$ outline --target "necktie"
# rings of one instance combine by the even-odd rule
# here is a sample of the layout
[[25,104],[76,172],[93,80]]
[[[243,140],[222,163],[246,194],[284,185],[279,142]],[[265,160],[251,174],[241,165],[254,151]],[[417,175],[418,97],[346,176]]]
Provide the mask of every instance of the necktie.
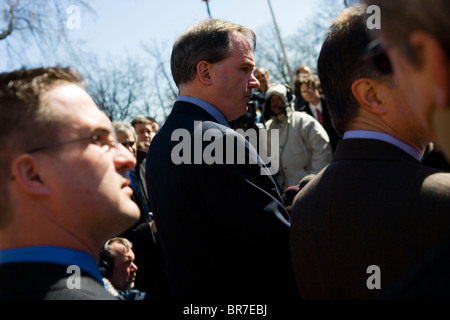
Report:
[[316,109],[317,115],[317,119],[320,123],[323,127],[323,118],[322,113],[317,107]]

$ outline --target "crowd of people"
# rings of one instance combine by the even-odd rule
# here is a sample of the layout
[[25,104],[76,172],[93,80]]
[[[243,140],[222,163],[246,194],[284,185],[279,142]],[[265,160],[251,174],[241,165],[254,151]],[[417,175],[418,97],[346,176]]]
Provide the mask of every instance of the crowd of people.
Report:
[[[191,26],[174,43],[170,62],[173,78],[180,94],[162,127],[153,117],[139,117],[129,121],[110,121],[87,93],[81,75],[73,69],[59,67],[24,69],[0,74],[0,138],[3,149],[0,166],[0,299],[200,300],[251,301],[321,299],[390,299],[447,298],[450,233],[450,175],[447,161],[450,157],[450,52],[445,33],[450,28],[445,15],[450,12],[450,4],[443,0],[366,0],[341,12],[330,26],[319,55],[316,74],[307,66],[298,66],[294,85],[271,83],[268,69],[257,67],[253,54],[256,47],[256,34],[249,28],[215,18]],[[258,153],[260,145],[252,145],[238,129],[278,131],[267,139],[267,151],[277,147],[269,159],[278,163],[278,171],[272,175]],[[381,29],[367,29],[368,5],[377,5],[382,11]],[[204,156],[213,154],[214,164],[206,162]],[[173,160],[181,156],[183,164]]]

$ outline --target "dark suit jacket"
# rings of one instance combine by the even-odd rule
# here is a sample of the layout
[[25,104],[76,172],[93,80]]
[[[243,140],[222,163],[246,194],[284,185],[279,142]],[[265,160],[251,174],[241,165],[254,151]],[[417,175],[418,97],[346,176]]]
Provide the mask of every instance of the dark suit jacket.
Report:
[[116,300],[116,298],[107,292],[103,286],[91,276],[81,270],[80,289],[69,289],[67,285],[67,280],[73,274],[67,273],[68,266],[48,263],[10,263],[6,264],[0,264],[0,300]]
[[[296,197],[292,208],[291,251],[294,270],[300,293],[305,299],[363,299],[377,297],[426,255],[429,250],[441,242],[450,232],[450,174],[436,174],[438,170],[424,166],[402,150],[390,144],[380,141],[364,139],[340,140],[333,159],[329,166],[316,176]],[[380,268],[381,289],[368,289],[367,280],[372,281],[373,270],[368,273],[368,267],[374,265]]]
[[[184,102],[177,102],[165,123],[153,139],[147,157],[147,179],[149,198],[157,227],[168,274],[172,297],[176,299],[281,299],[297,297],[297,293],[289,256],[289,218],[272,177],[260,173],[261,166],[257,164],[203,164],[174,164],[171,154],[173,149],[184,139],[191,139],[191,149],[183,152],[191,152],[191,159],[199,155],[197,147],[202,151],[212,142],[207,141],[199,146],[193,141],[199,138],[194,135],[194,121],[201,121],[202,133],[213,128],[217,141],[227,139],[226,127],[219,125],[211,115],[196,105]],[[230,129],[228,135],[232,135],[241,143],[245,143],[245,152],[249,153],[249,144],[239,135]],[[172,140],[172,133],[177,129],[184,129],[188,136]],[[224,150],[223,158],[228,150]]]
[[393,299],[397,300],[436,299],[450,299],[450,277],[449,273],[450,267],[450,238],[446,241],[435,248],[405,276],[403,277],[379,297],[380,300],[389,300]]
[[[336,150],[336,146],[338,142],[341,138],[337,133],[334,128],[332,122],[331,116],[325,99],[321,98],[322,109],[323,123],[324,121],[323,126],[329,137],[333,152]],[[302,106],[298,108],[298,111],[306,112],[308,114],[314,117],[314,116],[310,109],[310,105],[307,101]]]

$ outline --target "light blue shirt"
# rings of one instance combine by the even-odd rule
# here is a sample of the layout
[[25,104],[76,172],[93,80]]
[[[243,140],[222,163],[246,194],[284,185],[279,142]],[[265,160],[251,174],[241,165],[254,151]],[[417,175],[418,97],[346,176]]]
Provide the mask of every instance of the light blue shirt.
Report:
[[383,141],[391,144],[399,148],[404,151],[410,155],[418,161],[421,162],[422,157],[422,153],[418,150],[386,133],[377,132],[373,131],[359,130],[354,130],[352,131],[348,131],[344,133],[343,139],[371,139]]
[[190,103],[194,104],[198,106],[207,112],[212,116],[221,124],[227,127],[230,127],[225,119],[225,118],[222,112],[212,105],[204,101],[197,98],[186,96],[179,96],[176,101],[181,101]]
[[76,265],[82,270],[94,277],[98,282],[104,285],[96,260],[89,254],[79,251],[71,249],[58,247],[44,246],[37,246],[35,247],[30,247],[0,251],[0,264],[13,263],[50,263],[70,266],[71,265]]

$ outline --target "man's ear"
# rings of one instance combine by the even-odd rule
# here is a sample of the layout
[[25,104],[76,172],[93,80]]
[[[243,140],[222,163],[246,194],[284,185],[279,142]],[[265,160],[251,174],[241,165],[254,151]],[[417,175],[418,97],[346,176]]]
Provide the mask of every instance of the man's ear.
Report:
[[387,112],[378,96],[377,92],[378,84],[374,80],[367,78],[361,78],[356,80],[352,83],[351,90],[354,96],[362,108],[372,113],[382,114]]
[[49,195],[49,190],[45,184],[42,180],[39,174],[39,167],[37,162],[35,158],[31,155],[26,154],[22,154],[15,159],[12,164],[12,173],[13,177],[20,186],[22,190],[26,193],[38,195]]
[[206,85],[211,85],[212,83],[212,72],[211,74],[212,68],[212,64],[206,61],[200,61],[197,65],[197,76],[200,82]]
[[428,80],[425,79],[426,82],[434,84],[433,89],[434,99],[437,107],[442,108],[446,108],[450,107],[450,102],[449,100],[450,96],[449,91],[450,79],[449,81],[450,74],[448,58],[443,47],[434,37],[429,34],[424,32],[417,31],[410,34],[410,44],[417,56],[420,64],[421,71]]

